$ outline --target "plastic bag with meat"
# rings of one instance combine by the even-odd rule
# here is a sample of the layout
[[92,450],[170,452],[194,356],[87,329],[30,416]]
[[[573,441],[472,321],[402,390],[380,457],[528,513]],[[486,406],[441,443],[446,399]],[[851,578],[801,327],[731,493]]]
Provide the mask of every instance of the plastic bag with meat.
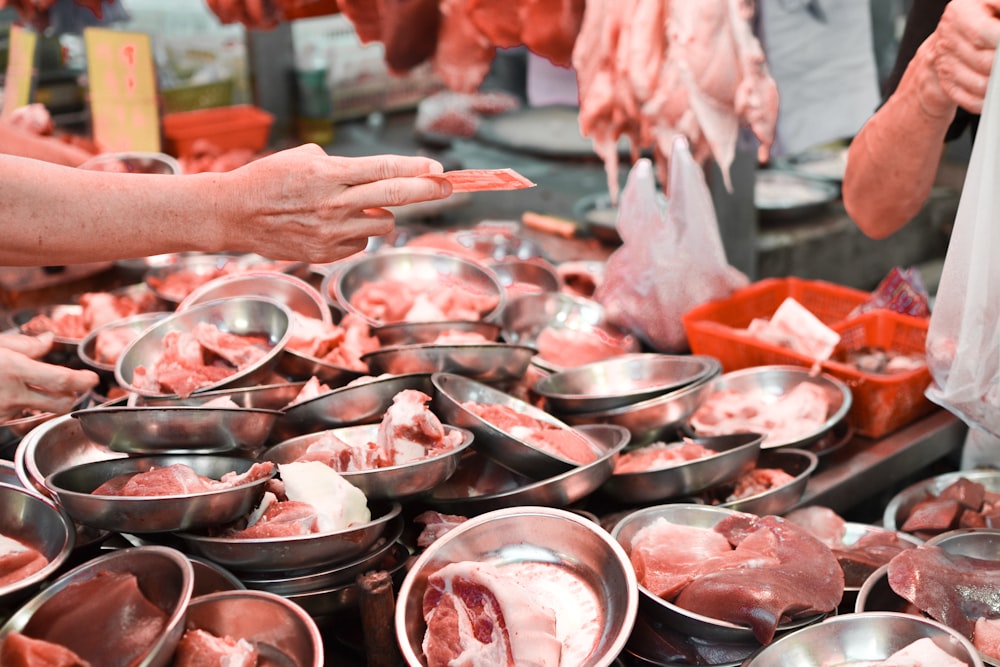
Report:
[[727,263],[710,194],[701,169],[693,159],[686,138],[677,137],[674,144],[669,177],[669,200],[664,208],[656,194],[653,164],[646,158],[638,160],[630,172],[619,208],[617,227],[623,243],[608,259],[603,282],[595,291],[594,298],[603,304],[610,320],[639,337],[656,350],[667,352],[686,352],[687,342],[680,316],[694,306],[709,300],[723,297],[748,284],[748,277]]
[[927,360],[933,383],[926,393],[930,399],[957,414],[965,421],[1000,438],[1000,266],[995,259],[1000,247],[1000,227],[996,224],[995,213],[1000,202],[995,183],[1000,171],[1000,155],[996,150],[1000,136],[1000,68],[995,58],[982,113],[947,252],[926,339]]

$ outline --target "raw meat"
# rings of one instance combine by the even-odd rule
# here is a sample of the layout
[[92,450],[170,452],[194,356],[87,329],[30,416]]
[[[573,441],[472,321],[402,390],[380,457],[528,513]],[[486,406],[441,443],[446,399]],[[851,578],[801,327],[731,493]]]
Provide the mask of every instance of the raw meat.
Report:
[[758,495],[793,482],[795,478],[783,470],[764,468],[755,468],[739,476],[730,494],[726,497],[725,502],[732,502]]
[[660,441],[619,455],[615,463],[614,474],[620,474],[647,471],[669,467],[715,455],[720,453],[707,448],[695,442],[687,440],[685,441],[668,443]]
[[792,297],[787,297],[769,319],[757,318],[753,320],[745,331],[750,336],[780,347],[785,347],[818,361],[829,359],[840,340],[840,335],[828,327],[817,317]]
[[339,325],[325,322],[319,319],[307,317],[295,312],[293,319],[292,335],[286,344],[286,349],[338,366],[364,373],[368,371],[367,365],[361,360],[361,356],[378,348],[379,340],[371,334],[369,324],[356,314],[346,314]]
[[494,404],[483,404],[467,401],[462,406],[499,429],[507,432],[511,435],[555,456],[579,465],[584,465],[598,459],[597,454],[587,438],[569,427],[564,427],[539,420],[504,405]]
[[456,515],[443,514],[435,511],[427,510],[414,517],[413,521],[425,525],[417,537],[417,547],[426,548],[449,531],[467,521],[467,517]]
[[522,586],[503,574],[501,569],[487,563],[457,562],[445,566],[429,577],[423,601],[424,616],[427,626],[422,646],[429,667],[443,667],[449,665],[466,665],[478,667],[494,667],[528,665],[556,667],[560,665],[561,644],[556,637],[556,617],[554,612]]
[[591,137],[596,153],[604,159],[612,201],[618,200],[618,138],[624,136],[630,138],[634,160],[641,150],[651,149],[656,155],[662,183],[667,183],[666,174],[674,136],[686,136],[695,158],[702,162],[713,156],[720,167],[727,186],[740,123],[748,125],[760,141],[759,160],[765,161],[774,137],[778,106],[778,88],[768,72],[762,48],[752,32],[750,22],[754,13],[754,0],[588,0],[572,55],[580,93],[580,126],[582,135]]
[[275,464],[271,462],[256,462],[244,473],[229,472],[217,480],[196,473],[193,468],[184,464],[176,464],[135,474],[128,473],[116,476],[99,485],[91,494],[130,497],[175,496],[214,492],[258,481],[274,475]]
[[824,388],[810,382],[801,382],[786,393],[778,396],[761,390],[743,392],[733,389],[722,389],[711,394],[692,416],[689,422],[699,435],[724,435],[743,432],[752,432],[764,434],[763,444],[773,444],[793,442],[818,431],[827,419],[830,408],[830,400]]
[[209,667],[213,665],[220,667],[253,667],[258,664],[259,653],[255,646],[243,638],[220,637],[201,629],[194,628],[186,630],[179,641],[174,657],[173,667]]
[[439,280],[423,280],[415,278],[406,280],[387,280],[366,282],[351,296],[350,302],[356,309],[370,319],[384,323],[456,320],[477,321],[499,304],[499,296],[479,292],[470,286],[454,280],[443,277]]
[[252,539],[296,536],[319,532],[317,514],[316,510],[310,503],[286,500],[280,502],[269,492],[262,503],[263,511],[254,514],[251,525],[229,536],[241,539]]
[[130,573],[99,571],[91,578],[68,585],[44,603],[34,612],[22,631],[24,635],[56,644],[66,648],[96,667],[128,667],[139,664],[141,660],[162,636],[168,615],[148,599],[140,588],[137,577]]
[[929,493],[921,500],[913,505],[900,519],[901,529],[923,539],[927,539],[937,534],[958,528],[986,527],[991,528],[1000,526],[1000,494],[986,490],[981,483],[972,481],[964,477],[959,477],[956,481],[950,484],[936,496]]
[[1000,659],[1000,619],[980,617],[975,623],[972,640],[975,648],[984,654],[990,656],[995,659]]
[[384,57],[390,71],[397,73],[404,73],[420,64],[432,56],[436,47],[436,42],[441,16],[437,0],[377,0],[381,18],[380,37],[384,45]]
[[624,354],[630,351],[630,341],[625,335],[613,336],[605,331],[596,328],[582,329],[547,326],[540,331],[536,341],[539,357],[549,363],[562,368],[568,368]]
[[129,327],[121,327],[102,330],[95,336],[95,359],[99,362],[110,365],[114,365],[118,358],[129,344],[138,337],[139,332]]
[[68,648],[55,643],[29,637],[17,631],[12,631],[4,639],[0,647],[0,663],[6,667],[91,667],[90,663],[85,661]]
[[307,381],[306,381],[298,393],[284,408],[286,410],[291,407],[298,404],[312,399],[331,391],[331,387],[320,381],[318,377],[313,376]]
[[31,575],[45,567],[49,562],[45,555],[36,549],[16,539],[0,534],[0,588],[6,587]]
[[838,662],[836,666],[830,665],[823,667],[960,667],[967,666],[966,662],[953,656],[941,648],[931,637],[923,637],[898,650],[884,660],[864,661]]
[[437,38],[437,44],[432,60],[434,70],[449,89],[462,93],[471,93],[476,91],[486,76],[495,57],[496,47],[478,30],[469,12],[470,0],[440,0],[441,20]]
[[72,339],[81,339],[94,330],[104,325],[120,319],[155,310],[157,303],[156,296],[149,292],[142,292],[135,294],[114,294],[106,292],[88,292],[81,295],[78,301],[79,307],[68,305],[55,307],[50,314],[38,314],[22,325],[22,330],[27,333],[37,334],[48,331],[60,337]]
[[318,462],[293,462],[280,465],[279,471],[284,485],[286,499],[310,504],[315,508],[317,515],[317,530],[322,533],[342,530],[352,526],[366,523],[371,520],[371,514],[367,504],[367,499],[362,491],[348,482],[331,468]]

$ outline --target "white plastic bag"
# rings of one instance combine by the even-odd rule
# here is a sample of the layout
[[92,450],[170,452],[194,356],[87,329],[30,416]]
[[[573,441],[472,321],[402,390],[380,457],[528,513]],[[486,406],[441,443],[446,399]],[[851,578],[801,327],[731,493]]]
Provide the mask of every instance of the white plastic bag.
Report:
[[933,383],[926,393],[930,399],[955,413],[965,421],[1000,437],[1000,258],[1000,192],[996,189],[1000,174],[1000,49],[994,63],[983,110],[970,160],[930,322],[926,344],[927,359]]
[[747,277],[727,262],[712,201],[703,173],[691,155],[686,138],[679,136],[674,142],[670,161],[669,198],[665,206],[657,193],[652,163],[646,158],[638,160],[631,170],[621,197],[616,224],[623,243],[608,259],[603,282],[593,296],[602,304],[611,322],[641,338],[651,347],[662,352],[682,352],[687,350],[687,341],[680,316],[691,308],[706,301],[727,296],[734,290],[747,284]]

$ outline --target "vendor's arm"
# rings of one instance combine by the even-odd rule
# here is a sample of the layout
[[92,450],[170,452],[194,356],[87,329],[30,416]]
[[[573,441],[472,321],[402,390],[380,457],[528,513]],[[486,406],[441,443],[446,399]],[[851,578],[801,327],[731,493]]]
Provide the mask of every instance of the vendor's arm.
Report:
[[875,238],[883,238],[897,231],[916,215],[928,197],[935,179],[943,150],[945,136],[959,106],[973,113],[980,113],[997,42],[1000,38],[1000,0],[951,0],[936,29],[922,44],[900,80],[899,86],[880,109],[871,117],[851,143],[843,186],[843,197],[846,210],[862,231]]
[[445,198],[452,188],[444,179],[433,176],[443,170],[438,162],[423,157],[385,155],[355,158],[329,156],[317,145],[305,145],[268,155],[231,172],[189,175],[121,174],[68,168],[35,160],[0,155],[0,227],[5,242],[0,247],[0,265],[40,265],[79,263],[184,251],[223,252],[255,252],[270,258],[317,262],[333,261],[364,248],[369,237],[391,232],[395,219],[384,207]]
[[51,136],[40,135],[5,122],[0,122],[0,153],[37,159],[67,166],[77,166],[94,156],[84,149]]

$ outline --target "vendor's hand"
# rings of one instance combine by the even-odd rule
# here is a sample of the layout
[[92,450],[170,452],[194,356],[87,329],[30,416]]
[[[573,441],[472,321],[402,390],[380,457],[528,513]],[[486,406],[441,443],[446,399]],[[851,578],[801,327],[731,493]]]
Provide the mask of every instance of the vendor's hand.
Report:
[[229,224],[227,246],[263,255],[270,258],[324,263],[348,256],[365,248],[369,237],[387,234],[394,228],[394,215],[384,208],[444,198],[451,194],[451,184],[435,175],[443,171],[439,162],[423,157],[388,155],[355,158],[328,156],[320,146],[308,144],[266,156],[224,176],[240,181],[234,193],[243,200],[221,204],[239,214]]
[[952,0],[946,7],[937,28],[927,43],[930,49],[932,66],[943,98],[931,99],[927,102],[935,107],[931,112],[942,111],[953,103],[977,114],[981,112],[997,44],[1000,39],[1000,0]]
[[52,334],[43,334],[36,337],[16,334],[2,334],[0,338],[0,423],[24,416],[27,411],[35,410],[43,412],[67,413],[78,398],[97,384],[98,376],[90,370],[75,370],[39,361],[51,348],[53,341]]

